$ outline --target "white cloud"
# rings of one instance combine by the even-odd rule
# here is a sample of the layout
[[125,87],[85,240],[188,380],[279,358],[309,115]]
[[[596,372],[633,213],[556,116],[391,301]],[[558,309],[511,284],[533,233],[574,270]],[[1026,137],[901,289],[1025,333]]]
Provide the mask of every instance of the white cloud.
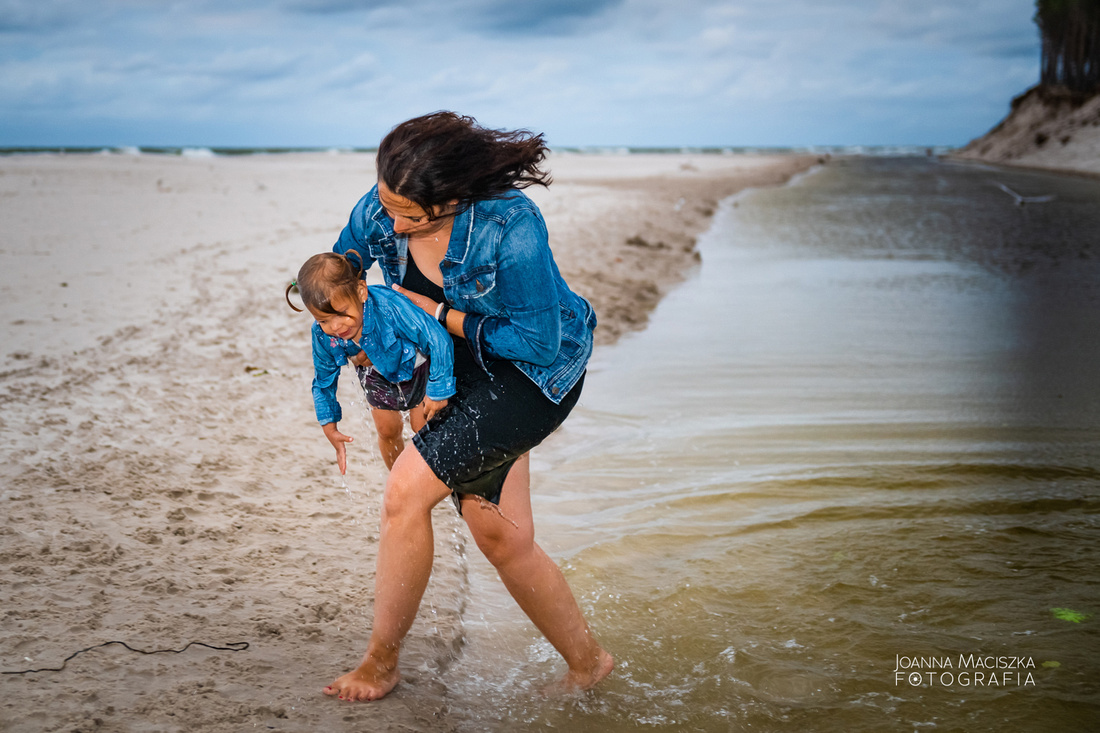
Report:
[[[474,114],[490,125],[540,128],[559,144],[716,145],[845,142],[962,142],[987,128],[1036,73],[1038,45],[1031,0],[848,0],[686,0],[673,4],[660,0],[565,0],[542,4],[479,0],[459,4],[437,0],[314,0],[162,3],[151,0],[104,0],[100,2],[0,0],[0,106],[14,112],[0,124],[0,144],[118,144],[156,133],[208,144],[373,145],[386,130],[405,117],[445,107]],[[951,108],[952,127],[935,110]],[[873,129],[859,123],[862,116],[879,120]],[[111,130],[112,139],[85,139]]]

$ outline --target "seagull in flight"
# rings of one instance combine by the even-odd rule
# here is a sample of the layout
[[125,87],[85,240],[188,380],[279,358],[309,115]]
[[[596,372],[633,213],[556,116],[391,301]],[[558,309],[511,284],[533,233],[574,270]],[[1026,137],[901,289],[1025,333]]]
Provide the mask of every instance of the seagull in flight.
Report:
[[1022,207],[1026,204],[1045,203],[1053,200],[1056,196],[1052,195],[1036,196],[1023,196],[1017,193],[1002,183],[996,183],[998,187],[1013,198],[1017,207]]

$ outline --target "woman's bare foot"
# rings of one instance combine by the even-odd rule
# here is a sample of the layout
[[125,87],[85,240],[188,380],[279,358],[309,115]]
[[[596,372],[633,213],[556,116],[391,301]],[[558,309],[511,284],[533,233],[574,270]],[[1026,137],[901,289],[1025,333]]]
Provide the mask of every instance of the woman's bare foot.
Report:
[[400,680],[400,674],[396,666],[390,667],[384,666],[368,656],[358,668],[340,677],[331,684],[323,689],[324,694],[337,697],[342,700],[355,701],[370,701],[380,699],[393,690]]
[[557,682],[545,688],[544,693],[549,696],[558,696],[588,690],[595,686],[611,672],[614,666],[614,659],[606,650],[600,649],[595,665],[589,670],[575,670],[571,669]]

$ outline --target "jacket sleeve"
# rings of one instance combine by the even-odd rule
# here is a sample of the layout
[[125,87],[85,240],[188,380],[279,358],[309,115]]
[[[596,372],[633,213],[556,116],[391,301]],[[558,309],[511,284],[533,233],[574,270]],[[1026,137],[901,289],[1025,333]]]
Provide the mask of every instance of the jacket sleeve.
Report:
[[327,347],[324,340],[330,338],[324,334],[318,325],[314,324],[312,330],[312,348],[314,367],[314,376],[312,384],[312,392],[317,420],[322,425],[329,423],[338,422],[342,419],[342,411],[336,396],[339,372],[342,365]]
[[549,246],[547,230],[541,217],[532,210],[524,208],[513,212],[506,223],[499,246],[495,283],[503,309],[507,315],[494,317],[467,312],[463,325],[464,335],[477,363],[484,368],[486,358],[498,358],[532,363],[541,366],[551,365],[559,352],[561,340],[561,316],[558,293],[555,284],[558,277]]
[[347,255],[350,251],[355,251],[350,256],[354,262],[357,256],[361,261],[364,273],[375,263],[367,244],[369,231],[371,227],[370,211],[375,195],[375,189],[373,188],[360,199],[354,207],[349,217],[349,221],[340,234],[332,249],[335,253]]
[[419,350],[429,358],[429,376],[426,391],[427,396],[434,400],[442,400],[453,396],[456,391],[456,382],[453,374],[454,368],[453,341],[445,329],[433,318],[402,295],[398,295],[407,305],[394,310],[402,325],[401,331],[407,336],[415,338]]

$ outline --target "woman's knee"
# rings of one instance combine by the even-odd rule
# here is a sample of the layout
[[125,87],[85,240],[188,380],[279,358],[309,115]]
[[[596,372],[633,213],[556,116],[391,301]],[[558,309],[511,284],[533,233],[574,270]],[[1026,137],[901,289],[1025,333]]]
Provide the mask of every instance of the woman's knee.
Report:
[[394,463],[387,480],[382,503],[382,511],[383,519],[391,519],[409,515],[429,515],[433,507],[449,495],[450,491],[434,474],[414,448],[403,451]]
[[[479,549],[495,568],[513,559],[523,556],[534,548],[533,532],[527,532],[498,516],[495,522],[478,521],[472,524],[467,518],[467,523]],[[463,508],[464,517],[469,512],[494,511],[477,505]]]

